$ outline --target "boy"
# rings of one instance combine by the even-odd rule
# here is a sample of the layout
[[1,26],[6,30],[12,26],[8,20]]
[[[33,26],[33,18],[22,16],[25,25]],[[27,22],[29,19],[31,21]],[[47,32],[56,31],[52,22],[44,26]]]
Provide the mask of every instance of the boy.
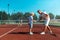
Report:
[[39,33],[41,34],[45,34],[45,33],[48,28],[50,32],[52,35],[52,31],[48,24],[49,24],[50,18],[48,14],[44,13],[39,10],[37,11],[41,16],[43,20],[44,18],[45,22],[44,25],[45,23],[45,28],[43,32]]
[[33,21],[36,21],[34,20],[33,19],[34,13],[32,12],[28,18],[29,23],[28,23],[30,27],[29,28],[30,30],[29,31],[30,35],[33,35],[32,29],[33,27]]

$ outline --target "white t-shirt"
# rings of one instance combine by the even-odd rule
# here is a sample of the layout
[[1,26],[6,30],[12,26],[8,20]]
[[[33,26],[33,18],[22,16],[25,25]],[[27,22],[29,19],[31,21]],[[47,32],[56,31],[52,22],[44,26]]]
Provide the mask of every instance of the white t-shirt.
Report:
[[48,15],[47,19],[45,17],[45,13],[43,13],[39,16],[43,16],[42,17],[47,20],[50,20],[50,18],[48,14],[46,15]]
[[29,23],[33,23],[33,16],[30,16],[28,17]]

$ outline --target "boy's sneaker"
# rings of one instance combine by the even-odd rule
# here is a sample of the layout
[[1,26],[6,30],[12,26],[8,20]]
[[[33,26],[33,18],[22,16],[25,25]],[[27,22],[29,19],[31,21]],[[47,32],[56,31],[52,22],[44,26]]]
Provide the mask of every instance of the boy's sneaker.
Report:
[[33,35],[33,32],[30,32],[30,35]]
[[43,35],[46,33],[44,32],[39,33]]

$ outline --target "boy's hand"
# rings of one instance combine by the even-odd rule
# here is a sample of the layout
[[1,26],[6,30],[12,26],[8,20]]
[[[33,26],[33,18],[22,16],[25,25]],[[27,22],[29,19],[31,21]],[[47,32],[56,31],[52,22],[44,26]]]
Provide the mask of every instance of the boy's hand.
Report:
[[22,23],[19,25],[22,26]]
[[20,23],[19,22],[18,27],[22,27],[22,23]]
[[38,22],[35,20],[33,20],[33,22]]

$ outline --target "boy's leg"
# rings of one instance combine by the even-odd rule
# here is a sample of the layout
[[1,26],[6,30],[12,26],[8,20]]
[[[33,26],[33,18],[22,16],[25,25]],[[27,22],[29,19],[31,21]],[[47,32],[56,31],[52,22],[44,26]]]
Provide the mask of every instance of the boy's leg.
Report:
[[30,32],[32,32],[32,28],[30,28]]
[[32,28],[33,28],[33,24],[30,24],[30,31],[29,29],[30,35],[33,35]]

